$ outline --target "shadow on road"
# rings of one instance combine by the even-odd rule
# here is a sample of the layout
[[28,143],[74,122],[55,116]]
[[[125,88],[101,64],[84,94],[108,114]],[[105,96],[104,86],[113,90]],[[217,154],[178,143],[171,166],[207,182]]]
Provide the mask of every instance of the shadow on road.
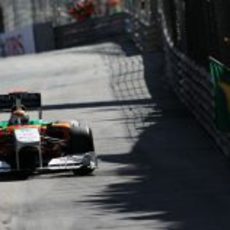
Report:
[[[115,101],[97,101],[93,102],[77,103],[73,103],[57,104],[43,105],[42,108],[44,111],[62,109],[68,109],[85,108],[104,107],[112,107],[125,105],[129,106],[130,105],[151,105],[151,103],[152,101],[148,99],[143,99],[141,100],[133,100]],[[152,106],[154,106],[153,104]]]
[[[115,212],[124,213],[124,218],[139,220],[157,220],[163,223],[169,223],[165,229],[190,230],[226,230],[230,229],[229,215],[230,211],[230,179],[229,163],[218,150],[212,141],[176,98],[174,94],[163,85],[162,78],[162,57],[160,53],[140,54],[126,55],[126,49],[120,55],[103,57],[111,72],[111,83],[114,93],[122,108],[130,136],[137,142],[130,153],[101,156],[102,161],[124,164],[129,166],[118,169],[117,174],[124,176],[130,176],[130,182],[109,184],[102,194],[89,197],[86,201]],[[131,100],[147,100],[157,106],[153,107],[140,104],[123,104],[122,101]],[[127,47],[127,41],[117,41],[120,47]],[[129,53],[132,48],[132,44],[128,43]],[[116,45],[111,53],[116,52]],[[108,49],[103,53],[109,53]]]

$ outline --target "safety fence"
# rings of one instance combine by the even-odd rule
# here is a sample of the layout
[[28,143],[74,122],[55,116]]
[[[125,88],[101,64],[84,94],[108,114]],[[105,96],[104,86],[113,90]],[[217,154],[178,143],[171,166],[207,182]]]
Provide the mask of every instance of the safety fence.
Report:
[[[146,20],[129,7],[127,11],[129,16],[126,22],[127,31],[137,46],[144,54],[149,53],[155,53],[159,51],[163,53],[164,61],[163,59],[165,73],[162,77],[164,82],[174,91],[179,99],[185,104],[188,109],[196,118],[200,123],[214,139],[225,155],[230,156],[230,136],[229,132],[219,128],[217,124],[218,113],[217,109],[217,85],[214,80],[214,76],[210,74],[208,53],[213,54],[212,46],[210,42],[215,42],[220,37],[219,34],[214,34],[214,22],[210,18],[213,7],[209,1],[200,3],[197,2],[199,11],[197,16],[197,12],[194,7],[194,1],[187,2],[185,6],[183,1],[175,1],[153,0],[151,7],[151,17],[146,23]],[[209,23],[210,31],[205,31],[205,37],[201,37],[204,24],[196,26],[197,31],[192,38],[188,35],[193,29],[196,22],[196,17],[203,19],[203,23]],[[213,35],[211,41],[207,37],[209,32]],[[224,107],[230,106],[228,101]],[[204,41],[208,44],[203,45]],[[184,20],[187,16],[187,22]],[[194,13],[190,11],[194,9]],[[189,10],[190,14],[187,14]]]
[[113,93],[116,98],[121,104],[121,108],[125,118],[125,123],[127,126],[129,137],[133,139],[137,139],[144,129],[150,125],[152,121],[146,121],[155,108],[153,104],[146,85],[144,73],[144,66],[143,59],[140,52],[136,49],[134,45],[125,39],[119,39],[114,42],[112,46],[104,46],[102,53],[105,65],[108,69],[108,73],[111,78],[111,85]]
[[215,140],[218,145],[228,157],[230,154],[230,134],[219,131],[216,126],[216,115],[215,92],[215,86],[211,75],[207,71],[206,69],[196,64],[193,60],[189,58],[175,47],[172,41],[166,18],[166,13],[164,9],[163,2],[159,1],[158,7],[161,24],[162,32],[165,61],[165,80],[172,88],[180,99],[194,115],[200,123],[208,132]]
[[147,52],[153,50],[158,51],[156,50],[161,50],[161,38],[158,27],[155,26],[151,24],[146,24],[142,21],[141,21],[134,15],[130,14],[130,16],[126,18],[126,31],[129,36],[135,43],[141,52]]
[[124,11],[127,13],[126,24],[126,32],[129,36],[135,43],[141,52],[147,52],[152,50],[157,51],[161,50],[161,35],[159,26],[156,24],[158,23],[157,18],[157,5],[155,4],[155,0],[152,2],[147,0],[145,1],[125,1],[125,7]]

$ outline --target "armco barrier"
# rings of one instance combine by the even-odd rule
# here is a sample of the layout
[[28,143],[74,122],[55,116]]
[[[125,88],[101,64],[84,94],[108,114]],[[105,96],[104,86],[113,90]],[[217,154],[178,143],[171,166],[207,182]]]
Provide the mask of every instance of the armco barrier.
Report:
[[219,131],[216,127],[215,114],[214,86],[211,75],[207,71],[207,70],[198,65],[175,47],[171,39],[169,27],[166,20],[166,13],[162,4],[163,4],[161,0],[155,2],[157,5],[157,12],[154,12],[154,15],[158,15],[147,25],[143,24],[142,20],[136,15],[129,11],[129,16],[126,21],[126,27],[128,32],[138,48],[144,53],[149,53],[158,51],[162,51],[164,58],[164,69],[165,73],[163,77],[166,84],[170,86],[177,95],[179,99],[183,102],[190,111],[213,138],[226,156],[230,156],[230,134]]
[[156,22],[154,21],[149,24],[147,24],[138,19],[135,15],[130,12],[127,12],[129,16],[126,19],[125,27],[126,29],[126,33],[130,35],[130,37],[134,42],[139,50],[143,52],[145,52],[158,51],[162,49],[161,46],[161,34],[159,31],[159,27],[154,25]]
[[178,96],[178,97],[187,107],[200,123],[216,141],[217,145],[221,148],[225,155],[230,156],[230,135],[226,133],[221,132],[216,128],[215,119],[215,109],[214,90],[214,86],[211,75],[207,71],[207,70],[196,64],[196,63],[174,47],[170,37],[165,18],[165,13],[163,9],[159,3],[159,14],[161,23],[164,45],[165,67],[165,73],[166,77],[165,80],[167,81]]
[[107,17],[105,17],[90,19],[84,22],[74,23],[69,25],[54,27],[54,31],[56,46],[57,49],[81,45],[83,44],[92,43],[110,37],[116,36],[120,34],[124,34],[125,30],[125,26],[124,22],[126,15],[121,13]]
[[35,48],[37,53],[46,51],[53,50],[55,47],[54,42],[54,38],[52,24],[50,23],[42,23],[38,24],[35,24],[33,27],[34,36],[35,44]]

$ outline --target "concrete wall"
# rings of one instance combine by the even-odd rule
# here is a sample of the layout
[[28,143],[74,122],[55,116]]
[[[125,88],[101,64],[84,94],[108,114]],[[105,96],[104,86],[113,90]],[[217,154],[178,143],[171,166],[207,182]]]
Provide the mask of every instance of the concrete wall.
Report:
[[33,23],[33,16],[32,9],[32,5],[30,0],[1,0],[0,3],[3,10],[4,24],[5,28],[5,32],[8,32],[13,30],[16,28],[20,28],[24,27]]
[[16,29],[25,27],[26,26],[38,23],[42,23],[54,20],[54,16],[55,14],[54,9],[56,9],[55,1],[53,0],[0,0],[0,6],[2,7],[3,13],[3,19],[4,23],[5,31],[6,32],[12,31]]
[[35,53],[35,42],[33,28],[32,26],[26,26],[26,27],[12,31],[12,32],[5,33],[0,35],[0,56],[5,57],[18,55]]

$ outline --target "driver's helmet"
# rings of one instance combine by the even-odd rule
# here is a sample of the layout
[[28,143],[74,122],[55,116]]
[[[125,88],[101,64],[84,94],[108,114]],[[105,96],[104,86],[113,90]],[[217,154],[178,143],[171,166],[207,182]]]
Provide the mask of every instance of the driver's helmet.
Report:
[[29,117],[24,108],[23,107],[21,108],[13,108],[12,111],[9,123],[14,125],[19,124],[27,124],[29,121]]

